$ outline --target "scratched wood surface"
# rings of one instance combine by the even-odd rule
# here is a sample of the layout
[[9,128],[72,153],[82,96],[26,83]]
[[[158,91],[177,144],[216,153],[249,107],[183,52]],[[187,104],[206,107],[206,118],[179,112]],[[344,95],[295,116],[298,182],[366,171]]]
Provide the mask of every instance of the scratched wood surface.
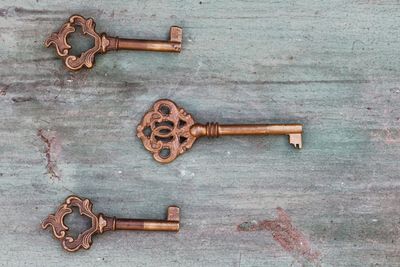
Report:
[[[400,266],[400,176],[399,172],[400,146],[400,4],[396,0],[252,1],[41,1],[3,0],[0,5],[0,194],[1,207],[0,232],[2,243],[0,264],[4,266],[341,266]],[[281,122],[304,123],[304,148],[299,151],[292,148],[285,137],[232,137],[199,140],[190,151],[169,165],[157,165],[135,135],[135,129],[145,111],[159,98],[171,98],[191,112],[198,121],[241,122]],[[94,211],[122,217],[164,218],[167,205],[177,204],[182,208],[182,224],[180,233],[115,232],[96,237],[90,250],[71,254],[64,252],[48,231],[40,230],[40,221],[71,193],[86,197],[94,201]],[[44,49],[43,40],[73,13],[94,17],[99,31],[123,37],[165,39],[172,24],[185,28],[182,54],[131,52],[112,53],[97,57],[95,68],[89,71],[68,72],[56,57],[54,49]]]

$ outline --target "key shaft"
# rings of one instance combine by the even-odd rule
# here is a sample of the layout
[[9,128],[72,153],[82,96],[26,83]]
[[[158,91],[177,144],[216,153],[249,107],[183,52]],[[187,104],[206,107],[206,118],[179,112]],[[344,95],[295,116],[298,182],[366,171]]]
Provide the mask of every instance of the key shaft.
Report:
[[229,135],[286,135],[298,133],[302,133],[302,124],[224,124],[220,125],[217,123],[209,123],[205,125],[201,124],[196,124],[191,127],[191,134],[197,137],[205,136],[210,137],[215,137]]
[[100,217],[103,217],[106,222],[106,226],[103,231],[114,230],[112,231],[121,230],[148,231],[164,231],[175,232],[179,231],[180,225],[180,211],[179,207],[173,206],[169,206],[167,212],[167,220],[160,220],[138,219],[119,218],[113,217],[107,217],[101,214]]
[[125,230],[148,231],[170,231],[175,232],[179,231],[179,222],[170,221],[156,220],[133,219],[116,219],[115,226],[115,230]]
[[107,37],[110,43],[108,47],[107,45],[106,51],[121,50],[149,51],[160,52],[175,52],[179,53],[181,51],[182,35],[182,28],[174,26],[170,30],[170,37],[168,41],[156,40],[131,39],[115,37]]

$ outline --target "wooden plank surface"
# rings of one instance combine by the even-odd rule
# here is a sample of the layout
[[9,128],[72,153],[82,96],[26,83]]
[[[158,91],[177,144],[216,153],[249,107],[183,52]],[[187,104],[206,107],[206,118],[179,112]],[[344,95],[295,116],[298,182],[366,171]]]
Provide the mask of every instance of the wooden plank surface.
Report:
[[[400,181],[399,177],[400,121],[399,103],[400,99],[400,4],[396,0],[378,1],[345,0],[341,1],[165,1],[49,1],[3,0],[0,5],[0,182],[0,200],[2,204],[0,231],[3,246],[0,262],[3,266],[330,266],[400,266]],[[199,140],[192,150],[168,166],[155,163],[135,135],[135,129],[145,111],[159,98],[171,98],[191,112],[198,121],[243,122],[283,122],[304,123],[304,148],[298,151],[289,146],[285,137],[232,137]],[[40,229],[40,221],[71,193],[93,199],[95,211],[125,217],[162,218],[168,205],[176,204],[182,208],[182,228],[178,234],[161,233],[118,232],[96,237],[91,249],[73,254],[65,253],[48,232]],[[94,17],[99,31],[122,37],[166,38],[171,25],[181,25],[185,31],[182,54],[127,52],[110,53],[97,58],[95,68],[89,71],[67,72],[53,50],[44,48],[43,40],[73,13]]]

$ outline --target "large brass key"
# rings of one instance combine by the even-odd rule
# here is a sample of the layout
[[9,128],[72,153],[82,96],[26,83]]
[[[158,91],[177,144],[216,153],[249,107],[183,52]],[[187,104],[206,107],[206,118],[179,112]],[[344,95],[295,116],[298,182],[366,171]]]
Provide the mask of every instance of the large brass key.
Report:
[[[178,232],[180,225],[180,209],[175,206],[168,207],[166,220],[123,219],[105,216],[102,214],[94,214],[92,210],[92,202],[88,199],[80,198],[76,196],[69,196],[58,208],[55,214],[50,214],[42,223],[42,228],[45,229],[50,226],[52,227],[54,237],[60,240],[64,249],[70,252],[78,251],[80,248],[89,249],[92,243],[92,236],[96,234],[101,234],[107,231],[124,230],[149,231],[167,231]],[[73,212],[71,207],[77,207],[81,215],[87,216],[91,221],[91,227],[82,233],[80,233],[76,239],[68,235],[69,228],[64,224],[64,217]]]
[[[78,70],[84,67],[89,68],[93,67],[95,60],[95,55],[99,53],[105,53],[114,50],[136,50],[147,51],[170,52],[181,52],[182,34],[182,29],[173,25],[170,29],[170,36],[168,41],[132,39],[127,39],[116,37],[109,37],[104,33],[98,34],[95,29],[95,23],[92,18],[86,19],[79,15],[72,15],[66,23],[64,23],[58,32],[54,32],[45,41],[46,48],[53,44],[55,46],[57,54],[62,58],[67,68],[74,70]],[[69,50],[73,47],[66,41],[69,34],[76,31],[76,26],[80,26],[84,35],[88,35],[94,38],[94,46],[88,50],[84,52],[83,51],[80,56],[69,55]]]
[[191,148],[196,139],[204,136],[211,137],[217,137],[227,135],[288,135],[290,144],[297,148],[302,148],[302,124],[238,124],[222,125],[215,123],[200,124],[195,122],[191,115],[182,108],[178,107],[173,101],[167,99],[163,99],[155,102],[151,109],[146,113],[137,128],[137,135],[142,141],[145,147],[153,156],[155,160],[161,163],[168,163]]

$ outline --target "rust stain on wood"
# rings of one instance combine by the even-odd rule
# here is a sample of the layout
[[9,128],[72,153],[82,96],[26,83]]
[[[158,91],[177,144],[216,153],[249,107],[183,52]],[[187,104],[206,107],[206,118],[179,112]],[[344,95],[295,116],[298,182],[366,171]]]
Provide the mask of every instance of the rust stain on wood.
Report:
[[47,166],[46,164],[47,171],[50,176],[51,179],[55,179],[55,178],[59,179],[61,178],[59,169],[58,168],[57,163],[57,159],[61,152],[61,144],[57,133],[58,132],[41,129],[39,129],[37,134],[45,144],[45,155],[47,162]]
[[308,261],[316,263],[320,261],[320,253],[312,248],[310,242],[306,239],[305,235],[294,226],[290,217],[282,208],[278,207],[277,210],[278,217],[273,220],[253,221],[249,222],[245,222],[237,226],[238,231],[261,231],[265,230],[270,231],[275,241],[279,243],[282,248],[286,251],[290,253],[296,258],[300,257]]
[[389,145],[400,144],[400,131],[396,129],[390,128],[384,128],[384,129],[372,132],[372,134],[371,134],[373,138],[384,143],[384,144]]

